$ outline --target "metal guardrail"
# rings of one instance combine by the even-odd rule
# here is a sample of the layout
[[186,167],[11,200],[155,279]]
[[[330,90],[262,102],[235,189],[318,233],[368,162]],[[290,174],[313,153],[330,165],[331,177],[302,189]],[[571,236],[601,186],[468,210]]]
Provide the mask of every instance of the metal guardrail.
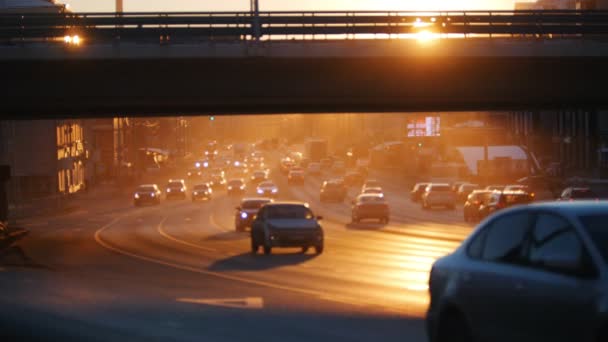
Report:
[[149,40],[166,42],[206,40],[251,40],[256,38],[254,34],[257,25],[262,39],[333,39],[356,38],[365,35],[382,38],[401,37],[426,31],[440,36],[461,35],[465,37],[488,37],[505,36],[518,37],[523,35],[583,37],[588,35],[599,36],[608,35],[608,11],[561,11],[546,10],[542,11],[394,12],[261,12],[257,18],[251,12],[208,12],[204,13],[184,12],[150,13],[74,13],[52,14],[0,14],[0,42],[22,42],[59,40],[66,36],[78,35],[90,42],[145,41]]

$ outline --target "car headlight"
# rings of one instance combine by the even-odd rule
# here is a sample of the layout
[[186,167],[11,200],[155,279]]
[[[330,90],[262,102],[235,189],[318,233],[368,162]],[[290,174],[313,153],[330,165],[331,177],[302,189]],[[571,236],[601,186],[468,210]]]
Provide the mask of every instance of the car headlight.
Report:
[[188,172],[187,175],[190,176],[193,174],[190,172]]
[[135,193],[134,197],[135,199],[139,199],[140,197],[138,193]]
[[263,190],[262,189],[258,189],[257,192],[259,194],[263,194]]
[[278,189],[272,189],[272,193],[277,193],[278,191]]
[[194,196],[198,195],[198,192],[195,191],[194,193],[193,191],[193,195],[196,195]]
[[246,189],[245,188],[244,184],[243,186],[240,186],[241,191],[242,190]]
[[184,192],[186,190],[184,188],[180,188],[180,192]]
[[196,165],[195,166],[196,168],[200,168],[201,164],[198,162],[194,164]]
[[167,193],[171,192],[171,189],[167,189],[166,192],[169,192]]
[[[155,194],[153,193],[151,193],[151,197],[155,197]],[[137,196],[136,198],[138,198]]]
[[229,185],[227,189],[229,190],[232,190],[232,187],[230,186]]
[[240,216],[241,216],[242,219],[246,219],[248,216],[249,215],[245,212],[242,212]]

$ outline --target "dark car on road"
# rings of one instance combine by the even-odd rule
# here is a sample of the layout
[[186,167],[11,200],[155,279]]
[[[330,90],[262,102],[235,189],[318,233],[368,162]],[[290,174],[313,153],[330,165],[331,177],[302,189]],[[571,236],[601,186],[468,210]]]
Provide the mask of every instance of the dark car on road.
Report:
[[270,181],[266,181],[261,183],[257,186],[256,191],[257,195],[261,196],[268,197],[276,198],[278,195],[279,189],[277,185],[274,182]]
[[608,247],[608,203],[592,201],[562,202],[554,201],[515,207],[500,212],[480,225],[453,253],[436,261],[431,268],[428,284],[431,302],[426,315],[427,334],[431,342],[505,341],[597,342],[608,341]]
[[568,187],[563,191],[558,199],[560,201],[588,200],[591,199],[599,199],[599,197],[594,191],[587,187]]
[[246,189],[246,185],[244,180],[241,178],[230,179],[226,184],[227,188],[227,194],[230,195],[236,195],[245,193]]
[[345,200],[348,190],[342,180],[335,179],[333,180],[325,181],[322,185],[320,191],[320,202],[342,202]]
[[211,199],[211,198],[213,191],[210,185],[206,183],[202,184],[198,184],[193,187],[191,198],[193,202],[200,200],[207,200]]
[[486,195],[493,192],[486,190],[474,190],[469,194],[467,199],[463,207],[463,214],[465,222],[475,222],[479,220],[479,209],[482,204],[484,199]]
[[479,207],[478,214],[478,219],[481,220],[497,211],[517,205],[529,204],[533,200],[533,196],[529,193],[524,191],[493,191],[485,194],[482,203]]
[[297,184],[304,184],[305,178],[305,172],[302,170],[298,169],[294,169],[288,172],[288,184],[292,185]]
[[323,253],[324,247],[324,232],[319,222],[323,217],[316,217],[309,208],[307,204],[298,202],[279,202],[264,205],[258,212],[256,219],[252,222],[251,237],[251,249],[254,254],[258,251],[259,247],[262,246],[265,254],[271,254],[272,248],[281,247],[300,247],[304,253],[311,247],[314,247],[317,254]]
[[226,185],[226,180],[224,176],[224,172],[220,172],[222,173],[215,173],[210,176],[210,185],[214,188],[220,188]]
[[179,179],[175,180],[170,180],[167,185],[166,190],[166,198],[169,199],[175,198],[176,199],[186,199],[186,194],[187,188],[183,179]]
[[456,193],[457,197],[457,200],[461,203],[466,201],[469,195],[470,194],[475,190],[481,190],[482,188],[478,184],[474,184],[466,183],[461,185]]
[[379,194],[360,194],[353,202],[351,218],[353,223],[358,223],[362,220],[367,219],[378,219],[382,223],[386,224],[389,223],[390,215],[390,211],[389,206],[383,195]]
[[202,176],[202,172],[200,169],[196,168],[193,168],[188,170],[187,175],[188,179],[196,179],[201,177]]
[[360,186],[365,180],[365,176],[361,173],[357,171],[348,171],[344,177],[344,179],[345,185],[350,187],[355,186]]
[[416,202],[420,201],[420,200],[422,196],[426,190],[426,187],[431,183],[416,183],[410,193],[410,197],[411,201]]
[[264,170],[257,170],[253,172],[251,176],[251,182],[254,184],[258,184],[268,179],[268,172]]
[[255,198],[244,198],[241,202],[239,207],[236,207],[235,222],[235,230],[238,232],[244,231],[247,227],[251,227],[251,223],[261,207],[273,201],[271,198],[257,197]]
[[134,205],[137,206],[148,203],[149,204],[160,204],[161,199],[161,192],[156,184],[144,184],[137,187],[134,194]]

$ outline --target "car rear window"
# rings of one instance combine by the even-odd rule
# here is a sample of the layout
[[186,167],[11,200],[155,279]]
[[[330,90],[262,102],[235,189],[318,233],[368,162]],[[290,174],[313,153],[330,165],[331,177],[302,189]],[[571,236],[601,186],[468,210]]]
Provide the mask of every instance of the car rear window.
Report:
[[269,203],[269,201],[263,200],[253,200],[249,201],[246,201],[242,203],[241,207],[244,209],[257,209],[261,208],[264,205],[268,203]]
[[259,185],[261,187],[273,187],[275,186],[274,183],[270,182],[264,182]]
[[590,215],[578,216],[588,234],[606,262],[608,262],[608,214],[599,214],[595,215]]
[[241,180],[230,180],[229,183],[229,185],[239,185],[243,184],[243,181]]
[[433,185],[432,187],[431,185],[431,190],[434,191],[451,191],[451,188],[449,186],[445,185]]
[[138,187],[137,191],[140,192],[154,192],[155,190],[155,188],[150,186],[147,186],[143,187]]
[[309,209],[304,206],[300,205],[278,205],[269,207],[267,212],[268,218],[273,219],[311,219],[314,217],[312,213]]
[[194,190],[198,191],[205,190],[208,188],[206,185],[196,185],[194,188]]
[[383,197],[377,196],[362,196],[358,199],[360,203],[384,203],[385,201]]
[[170,182],[168,186],[174,188],[178,187],[182,187],[184,185],[180,182]]

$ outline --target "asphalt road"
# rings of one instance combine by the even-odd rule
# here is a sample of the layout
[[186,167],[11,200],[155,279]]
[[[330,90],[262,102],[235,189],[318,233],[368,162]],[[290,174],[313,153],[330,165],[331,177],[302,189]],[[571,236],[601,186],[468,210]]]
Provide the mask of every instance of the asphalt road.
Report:
[[[324,254],[315,255],[313,250],[303,255],[299,249],[274,249],[271,256],[250,254],[249,233],[237,233],[234,229],[234,213],[241,198],[227,196],[225,191],[217,191],[211,201],[193,203],[189,200],[163,201],[162,205],[134,208],[129,196],[91,197],[82,210],[64,216],[32,218],[21,223],[32,232],[17,247],[0,258],[0,336],[36,340],[63,340],[256,341],[426,341],[423,318],[428,302],[427,280],[432,261],[452,251],[473,227],[463,223],[461,209],[424,211],[408,199],[408,190],[389,179],[382,179],[391,208],[391,221],[387,226],[370,222],[350,224],[350,199],[341,204],[321,204],[317,198],[322,176],[309,178],[305,185],[289,187],[284,176],[274,171],[272,177],[281,189],[279,199],[307,201],[315,214],[324,216],[322,223],[326,237]],[[353,197],[358,189],[352,188],[349,197]],[[255,194],[251,186],[247,195]]]

